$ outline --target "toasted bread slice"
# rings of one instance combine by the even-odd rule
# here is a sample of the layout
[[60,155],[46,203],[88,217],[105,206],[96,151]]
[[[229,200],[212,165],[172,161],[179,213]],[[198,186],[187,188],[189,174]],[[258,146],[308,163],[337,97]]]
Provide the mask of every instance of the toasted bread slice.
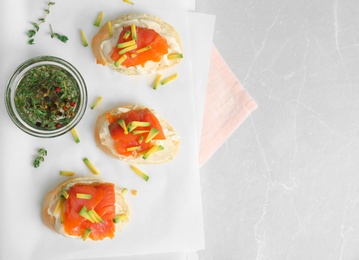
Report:
[[180,144],[180,138],[177,134],[172,126],[155,111],[152,109],[148,108],[157,118],[162,127],[166,140],[155,140],[156,144],[161,145],[164,149],[161,151],[152,154],[145,160],[142,155],[132,156],[126,156],[119,154],[116,150],[108,128],[109,124],[108,119],[108,114],[114,116],[118,116],[122,113],[125,113],[131,110],[142,109],[147,108],[143,106],[133,105],[130,106],[122,106],[116,107],[106,112],[99,116],[96,122],[95,131],[95,139],[98,147],[108,155],[117,159],[131,163],[138,164],[157,164],[166,162],[171,160],[175,157],[178,152]]
[[[84,238],[80,236],[71,236],[66,233],[61,222],[60,210],[56,212],[56,207],[58,206],[58,202],[62,195],[61,191],[66,190],[70,187],[76,184],[81,184],[94,185],[100,183],[106,183],[98,178],[90,177],[79,177],[75,178],[71,178],[59,184],[54,188],[46,194],[43,200],[42,213],[42,219],[44,224],[49,228],[55,232],[62,235],[67,237]],[[127,216],[123,220],[116,223],[116,230],[122,230],[125,224],[128,222],[130,214],[129,208],[124,198],[119,190],[115,189],[116,211],[116,215],[123,214]]]
[[130,14],[121,16],[114,20],[110,21],[113,34],[111,37],[108,23],[105,23],[99,30],[97,34],[93,37],[91,45],[93,53],[98,64],[107,65],[113,69],[121,73],[131,75],[136,75],[153,73],[173,66],[179,63],[182,59],[168,59],[165,54],[159,62],[155,62],[149,61],[142,65],[127,67],[121,65],[115,66],[114,62],[110,57],[113,48],[117,43],[118,37],[124,26],[129,26],[133,24],[140,27],[152,29],[165,38],[169,47],[168,54],[179,53],[183,54],[181,39],[177,31],[169,24],[164,21],[160,18],[149,14]]

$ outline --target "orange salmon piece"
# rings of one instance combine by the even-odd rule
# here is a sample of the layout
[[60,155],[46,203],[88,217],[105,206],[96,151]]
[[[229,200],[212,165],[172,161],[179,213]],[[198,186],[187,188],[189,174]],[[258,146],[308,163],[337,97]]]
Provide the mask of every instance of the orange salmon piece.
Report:
[[[69,196],[65,203],[65,208],[63,224],[65,232],[69,235],[78,236],[83,236],[87,228],[91,228],[90,238],[93,240],[102,240],[107,237],[112,238],[114,237],[115,230],[115,226],[113,219],[115,216],[115,189],[114,184],[108,183],[100,183],[95,185],[77,184],[69,188],[68,191]],[[94,209],[103,220],[103,222],[95,223],[91,223],[90,221],[79,215],[80,210],[85,206],[89,210]],[[91,194],[91,199],[80,199],[76,197],[76,193]]]
[[[116,44],[111,55],[111,58],[114,62],[118,60],[122,55],[126,55],[127,57],[125,61],[120,64],[124,66],[129,67],[139,65],[143,65],[148,61],[158,62],[161,60],[162,56],[168,53],[168,45],[166,39],[156,32],[155,30],[141,27],[136,27],[137,36],[136,45],[137,43],[137,48],[133,50],[129,51],[124,54],[117,54],[121,49],[118,48]],[[132,34],[126,39],[122,38],[128,29],[131,31],[131,27],[124,27],[120,35],[117,44],[125,42],[132,40]],[[136,51],[151,45],[150,49],[140,53],[137,53]]]
[[[123,128],[118,124],[118,120],[123,119],[127,126],[130,122],[137,121],[144,122],[148,122],[151,124],[148,126],[141,126],[137,127],[134,131],[138,131],[145,130],[150,131],[151,127],[156,129],[160,132],[151,140],[162,140],[166,139],[161,125],[157,118],[149,109],[145,108],[146,109],[133,110],[121,114],[117,119],[112,121],[109,126],[109,131],[111,136],[115,143],[115,148],[119,154],[127,156],[136,155],[149,149],[153,146],[152,142],[146,143],[145,141],[148,135],[148,132],[143,133],[135,135],[133,131],[126,134]],[[127,151],[127,148],[136,146],[140,146],[140,148],[133,151]]]

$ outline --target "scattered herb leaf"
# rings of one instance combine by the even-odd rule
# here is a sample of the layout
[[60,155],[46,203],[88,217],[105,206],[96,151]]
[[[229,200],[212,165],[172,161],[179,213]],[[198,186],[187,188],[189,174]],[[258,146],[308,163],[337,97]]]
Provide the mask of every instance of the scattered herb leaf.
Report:
[[37,156],[34,161],[33,164],[35,168],[38,168],[40,166],[41,162],[44,162],[44,157],[47,156],[47,150],[43,148],[42,148],[38,150],[38,152]]
[[68,37],[64,35],[59,34],[55,32],[53,32],[52,25],[50,24],[51,39],[52,38],[56,38],[62,42],[66,43],[68,41]]

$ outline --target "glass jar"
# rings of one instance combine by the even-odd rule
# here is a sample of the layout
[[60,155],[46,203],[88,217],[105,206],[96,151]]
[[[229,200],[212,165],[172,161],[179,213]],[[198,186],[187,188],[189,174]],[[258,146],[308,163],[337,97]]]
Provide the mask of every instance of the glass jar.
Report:
[[76,68],[68,62],[60,58],[52,56],[39,56],[29,59],[18,66],[10,78],[7,85],[5,96],[5,102],[7,111],[10,117],[17,127],[23,131],[33,136],[44,138],[50,138],[59,136],[66,133],[76,126],[82,118],[86,110],[88,99],[86,85],[84,80]]

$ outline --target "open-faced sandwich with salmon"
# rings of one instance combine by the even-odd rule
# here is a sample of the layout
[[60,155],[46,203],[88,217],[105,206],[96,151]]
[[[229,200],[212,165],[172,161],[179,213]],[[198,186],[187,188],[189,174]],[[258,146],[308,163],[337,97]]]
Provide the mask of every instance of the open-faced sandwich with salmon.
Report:
[[92,40],[92,50],[98,64],[107,65],[116,70],[122,73],[130,75],[136,75],[152,73],[172,66],[179,63],[183,57],[183,53],[181,41],[179,34],[172,26],[165,22],[161,18],[147,14],[129,14],[117,18],[104,24]]
[[105,238],[114,238],[116,230],[122,230],[123,226],[129,221],[129,209],[127,204],[119,189],[112,183],[104,182],[96,178],[82,177],[69,179],[63,182],[46,194],[43,201],[42,216],[44,224],[54,231],[67,237],[84,239],[101,240]]
[[154,110],[143,106],[133,105],[131,106],[122,106],[116,107],[104,113],[97,118],[95,129],[95,139],[99,148],[112,157],[131,163],[142,164],[154,164],[163,163],[172,160],[176,155],[178,151],[180,143],[180,139],[173,127]]

